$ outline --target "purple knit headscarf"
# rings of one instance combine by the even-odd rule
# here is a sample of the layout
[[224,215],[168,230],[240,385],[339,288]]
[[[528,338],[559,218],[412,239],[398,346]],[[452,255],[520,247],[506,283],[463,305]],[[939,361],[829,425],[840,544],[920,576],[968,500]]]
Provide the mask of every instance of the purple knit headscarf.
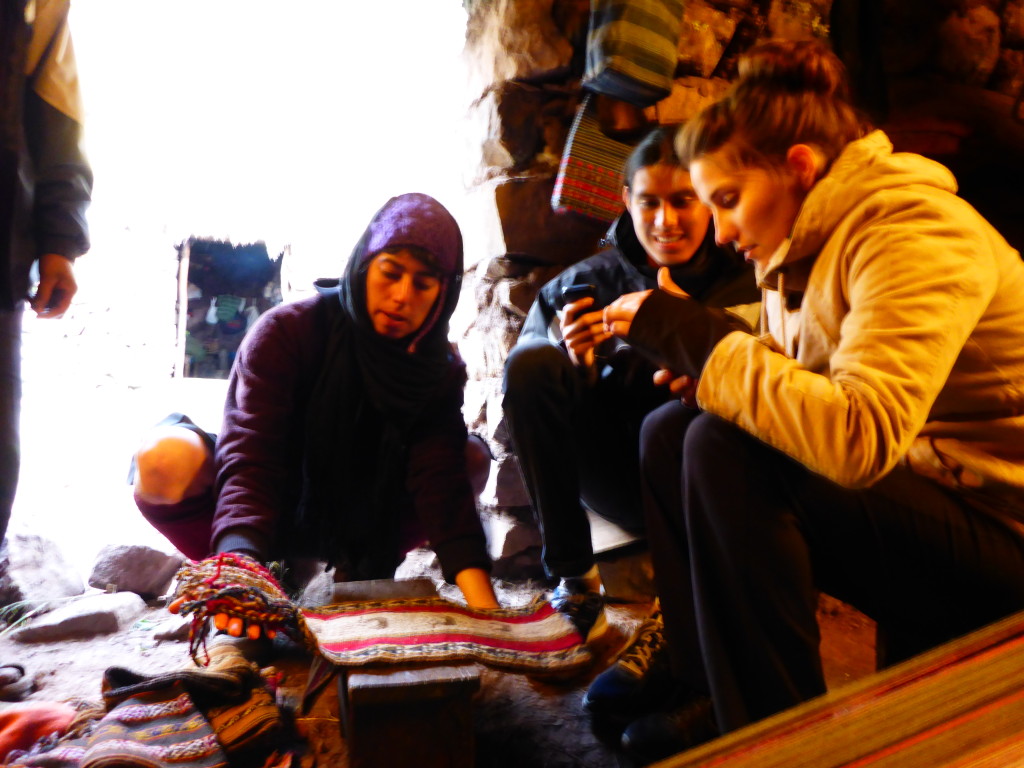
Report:
[[423,193],[407,193],[390,199],[377,213],[368,226],[364,236],[365,250],[361,260],[364,264],[381,251],[411,246],[422,248],[432,255],[442,277],[440,291],[431,313],[408,345],[409,352],[414,351],[420,341],[435,327],[442,316],[447,318],[454,310],[457,301],[463,268],[463,252],[461,232],[457,223],[448,210],[435,199]]

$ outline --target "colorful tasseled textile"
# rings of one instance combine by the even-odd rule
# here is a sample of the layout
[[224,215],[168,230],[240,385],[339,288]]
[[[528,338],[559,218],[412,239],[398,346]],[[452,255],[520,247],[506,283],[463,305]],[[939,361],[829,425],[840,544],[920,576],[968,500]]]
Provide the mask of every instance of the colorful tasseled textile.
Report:
[[172,605],[175,611],[192,618],[190,629],[190,651],[194,660],[201,665],[199,650],[204,647],[215,616],[223,614],[231,618],[240,618],[247,624],[257,624],[265,630],[280,631],[312,648],[316,645],[305,633],[305,627],[297,608],[289,599],[283,588],[267,568],[253,558],[235,553],[221,553],[197,562],[187,561],[177,573],[177,587]]

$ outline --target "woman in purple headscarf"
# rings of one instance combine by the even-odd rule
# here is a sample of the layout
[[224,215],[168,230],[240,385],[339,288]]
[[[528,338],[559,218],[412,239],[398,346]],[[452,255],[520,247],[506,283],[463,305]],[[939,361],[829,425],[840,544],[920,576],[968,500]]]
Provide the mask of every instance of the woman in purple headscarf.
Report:
[[[318,296],[274,307],[251,328],[238,351],[231,372],[222,426],[205,479],[201,460],[173,488],[160,475],[160,457],[179,449],[155,438],[139,454],[135,497],[145,517],[186,555],[197,560],[214,553],[239,552],[259,560],[322,561],[336,568],[336,580],[390,578],[408,550],[424,543],[436,552],[445,577],[459,585],[471,607],[498,607],[489,578],[490,562],[467,467],[480,443],[468,439],[462,412],[466,368],[448,339],[448,323],[458,301],[463,270],[463,241],[456,221],[442,205],[428,195],[412,193],[392,198],[376,213],[354,249],[341,279],[317,281]],[[194,445],[204,449],[202,435],[177,425],[177,435],[195,436]]]

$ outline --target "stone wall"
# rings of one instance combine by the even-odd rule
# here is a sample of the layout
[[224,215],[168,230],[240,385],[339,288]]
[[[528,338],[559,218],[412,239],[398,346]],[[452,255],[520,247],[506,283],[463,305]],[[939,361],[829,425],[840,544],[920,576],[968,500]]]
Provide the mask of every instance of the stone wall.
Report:
[[[952,166],[964,184],[964,194],[1018,244],[1021,196],[1007,167],[1023,170],[1024,128],[1020,98],[1024,77],[1024,0],[687,0],[682,21],[675,84],[671,95],[638,116],[642,123],[680,123],[720,95],[734,75],[738,56],[754,42],[765,37],[828,38],[847,64],[861,105],[892,135],[897,147],[932,155]],[[552,213],[550,199],[566,135],[583,93],[581,88],[590,0],[464,0],[468,16],[466,58],[473,82],[472,124],[479,129],[479,156],[471,176],[480,222],[492,222],[485,253],[477,254],[465,282],[475,294],[479,312],[459,343],[471,369],[466,414],[474,427],[489,438],[498,463],[484,500],[503,510],[529,505],[501,419],[501,375],[504,361],[537,289],[564,267],[594,252],[607,225],[577,215]]]

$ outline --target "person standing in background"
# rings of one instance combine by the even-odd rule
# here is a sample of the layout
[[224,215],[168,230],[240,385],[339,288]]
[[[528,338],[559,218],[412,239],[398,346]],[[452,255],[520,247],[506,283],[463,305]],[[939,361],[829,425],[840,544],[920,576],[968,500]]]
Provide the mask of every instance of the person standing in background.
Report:
[[[77,289],[72,262],[90,248],[85,212],[91,200],[92,173],[81,149],[83,113],[68,22],[69,0],[5,0],[0,6],[0,253],[0,547],[4,543],[17,488],[20,465],[21,340],[24,305],[27,300],[39,318],[62,318]],[[20,664],[0,664],[0,700],[19,700],[32,691],[34,681]]]
[[[69,0],[5,0],[0,9],[0,99],[2,103],[2,126],[0,130],[0,541],[4,540],[16,491],[19,469],[19,415],[21,390],[20,349],[22,314],[26,300],[39,318],[60,318],[66,311],[77,289],[73,271],[74,260],[90,248],[85,213],[91,199],[92,173],[81,147],[83,114],[68,20]],[[29,288],[37,276],[38,285],[33,293]]]

